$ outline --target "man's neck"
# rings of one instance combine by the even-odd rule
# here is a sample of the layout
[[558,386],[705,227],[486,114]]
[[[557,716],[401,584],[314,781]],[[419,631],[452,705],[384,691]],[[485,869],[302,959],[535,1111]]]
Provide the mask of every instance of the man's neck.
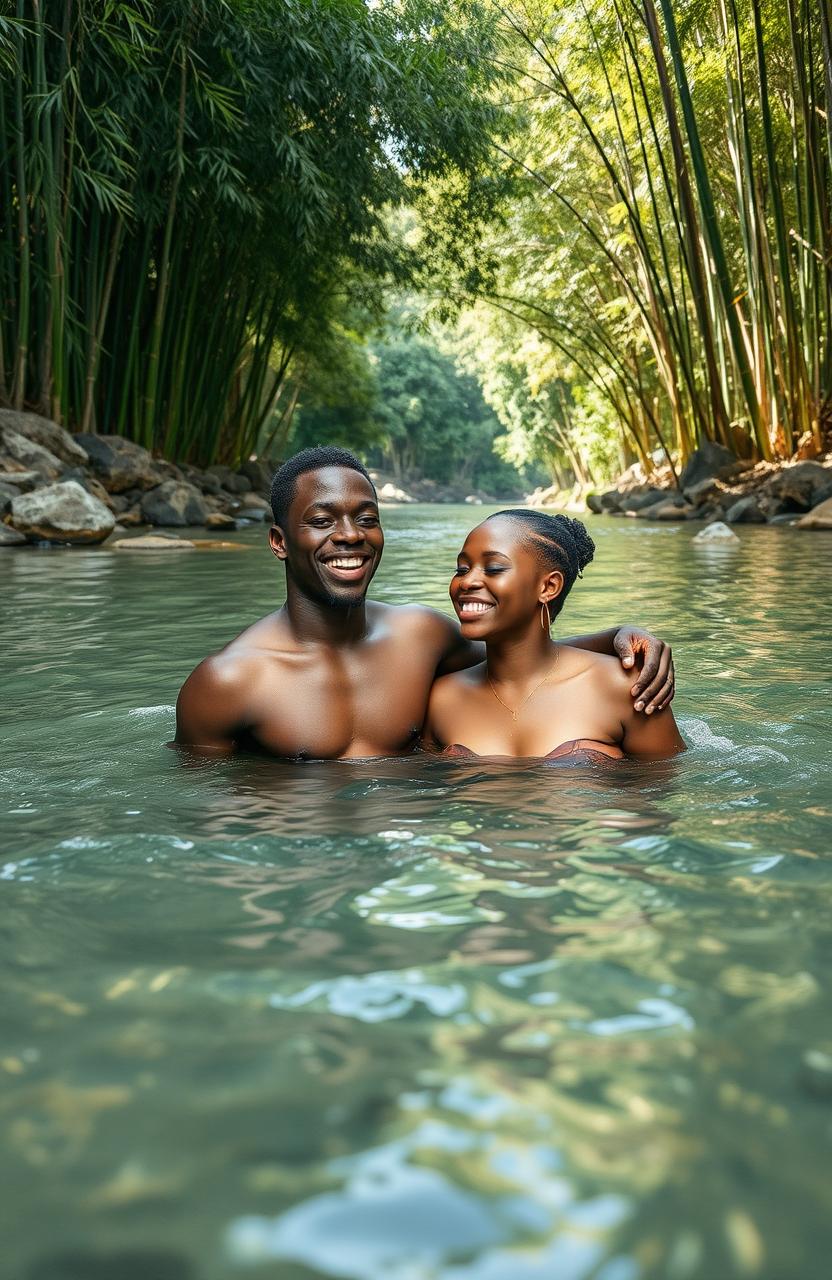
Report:
[[290,630],[299,643],[329,645],[335,647],[353,645],[366,638],[368,628],[366,612],[366,603],[363,599],[353,607],[348,608],[312,598],[302,593],[292,583],[287,583],[287,600],[284,606]]

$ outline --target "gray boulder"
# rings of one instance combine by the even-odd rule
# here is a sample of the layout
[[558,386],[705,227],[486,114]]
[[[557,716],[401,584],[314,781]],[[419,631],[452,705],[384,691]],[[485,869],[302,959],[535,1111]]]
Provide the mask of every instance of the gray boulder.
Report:
[[603,513],[619,512],[622,495],[617,489],[611,489],[596,495],[599,506],[599,510]]
[[115,512],[119,509],[114,502],[115,495],[110,495],[98,479],[82,468],[78,467],[65,470],[61,475],[61,481],[75,480],[91,494]]
[[226,491],[236,495],[241,495],[250,491],[251,487],[250,482],[247,477],[239,473],[233,473],[223,481],[223,487]]
[[785,467],[772,477],[766,486],[766,494],[771,501],[772,508],[778,508],[777,513],[784,513],[789,505],[792,510],[808,510],[814,507],[832,495],[832,467],[827,467],[815,461],[804,461]]
[[832,497],[826,499],[797,521],[797,527],[807,529],[832,529]]
[[247,515],[257,511],[271,515],[271,508],[269,502],[254,492],[249,492],[241,496],[242,513]]
[[677,521],[692,518],[697,514],[695,508],[683,501],[670,500],[661,502],[639,513],[649,519],[664,521]]
[[259,459],[249,459],[242,463],[237,474],[242,476],[249,481],[249,488],[261,495],[266,495],[270,493],[272,479],[275,468],[267,462]]
[[42,540],[80,544],[100,543],[111,533],[115,523],[113,512],[75,481],[70,480],[48,486],[16,498],[12,502],[11,522],[14,528],[31,540]]
[[43,481],[38,471],[10,470],[1,470],[0,475],[0,482],[6,486],[14,488],[17,493],[27,492]]
[[0,523],[0,547],[25,545],[27,541],[26,536],[6,524]]
[[72,466],[84,466],[88,460],[88,455],[68,431],[54,422],[37,414],[7,409],[0,409],[0,433],[7,428],[40,445],[66,464]]
[[148,523],[159,526],[178,527],[204,524],[208,513],[206,505],[201,493],[196,487],[185,482],[174,480],[166,480],[160,485],[144,494],[141,501],[142,514]]
[[631,492],[622,496],[619,505],[619,509],[625,512],[640,512],[653,506],[674,499],[675,495],[666,490],[664,490],[649,485],[643,492]]
[[685,497],[694,505],[699,506],[716,497],[721,491],[720,482],[714,477],[707,477],[692,485],[688,486],[685,490]]
[[231,530],[236,529],[236,522],[234,518],[219,511],[211,512],[206,518],[205,524],[208,529]]
[[97,477],[109,492],[118,493],[134,489],[144,491],[158,486],[164,478],[163,467],[157,464],[146,449],[120,436],[110,435],[79,434],[76,439],[88,453],[90,462]]
[[217,496],[221,489],[220,477],[213,473],[204,471],[192,466],[186,465],[181,468],[185,480],[199,489],[205,495]]
[[0,483],[0,518],[10,512],[12,500],[19,495],[20,491],[13,486],[2,483]]
[[733,476],[746,469],[750,465],[741,461],[733,452],[721,445],[711,442],[706,442],[692,453],[681,473],[679,479],[680,488],[685,492],[707,479],[724,479]]
[[235,472],[229,467],[223,464],[213,464],[206,469],[206,474],[215,475],[219,480],[222,489],[229,493],[240,494],[247,492],[251,489],[251,484],[245,476]]
[[44,480],[55,480],[65,468],[62,460],[42,445],[22,435],[9,426],[0,426],[0,442],[5,453],[26,469],[34,471]]
[[725,519],[728,524],[745,523],[763,523],[767,520],[756,495],[749,494],[740,498],[728,507],[725,514]]

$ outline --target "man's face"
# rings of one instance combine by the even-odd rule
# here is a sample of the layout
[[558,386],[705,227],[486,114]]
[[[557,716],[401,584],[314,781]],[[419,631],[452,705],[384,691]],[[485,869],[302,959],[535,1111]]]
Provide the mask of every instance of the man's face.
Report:
[[282,529],[274,526],[270,533],[270,543],[275,554],[287,563],[287,572],[304,593],[333,607],[353,607],[362,602],[381,558],[384,542],[376,499],[372,486],[359,472],[341,466],[329,466],[301,474],[296,480],[294,496]]

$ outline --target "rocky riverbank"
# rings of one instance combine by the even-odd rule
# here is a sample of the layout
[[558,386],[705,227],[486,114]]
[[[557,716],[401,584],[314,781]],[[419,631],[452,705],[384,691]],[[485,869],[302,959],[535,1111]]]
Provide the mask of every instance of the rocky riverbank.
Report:
[[189,466],[179,466],[153,457],[147,450],[123,438],[111,435],[73,434],[39,415],[0,409],[0,546],[42,542],[90,545],[132,528],[202,526],[213,531],[234,529],[245,523],[272,519],[268,500],[272,467],[263,461],[247,461],[237,470],[219,465],[202,470]]
[[[748,523],[788,524],[810,529],[832,529],[832,454],[778,464],[761,462],[756,464],[741,460],[724,447],[708,443],[693,453],[675,483],[668,466],[647,476],[639,463],[632,466],[610,489],[585,494],[585,508],[597,514],[661,521],[699,520],[709,524],[720,522],[730,525]],[[560,505],[552,490],[533,495],[535,506]]]
[[[91,545],[134,529],[205,527],[213,532],[233,530],[256,521],[272,521],[269,495],[274,463],[260,459],[245,461],[237,470],[218,464],[203,470],[158,459],[145,449],[117,435],[73,434],[51,421],[35,414],[0,408],[0,546],[47,544]],[[485,502],[495,500],[483,493],[458,486],[440,486],[429,480],[408,481],[405,489],[383,473],[372,473],[382,503],[397,504],[416,502]]]

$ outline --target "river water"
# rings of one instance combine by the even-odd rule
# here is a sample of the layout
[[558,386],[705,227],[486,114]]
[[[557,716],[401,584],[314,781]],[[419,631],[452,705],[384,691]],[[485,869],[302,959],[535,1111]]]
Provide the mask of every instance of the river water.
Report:
[[[109,550],[0,552],[4,642],[3,1012],[0,1051],[2,1274],[18,1280],[658,1280],[827,1280],[832,1243],[832,901],[829,672],[832,667],[832,535],[743,526],[736,549],[695,547],[692,527],[590,518],[599,551],[561,618],[571,632],[637,620],[675,644],[678,718],[692,750],[670,765],[564,768],[415,758],[371,763],[298,765],[249,759],[189,764],[168,748],[177,688],[196,661],[281,600],[281,573],[258,527],[234,536],[245,550],[136,555]],[[447,607],[447,577],[473,509],[419,506],[385,512],[388,541],[375,595]]]

